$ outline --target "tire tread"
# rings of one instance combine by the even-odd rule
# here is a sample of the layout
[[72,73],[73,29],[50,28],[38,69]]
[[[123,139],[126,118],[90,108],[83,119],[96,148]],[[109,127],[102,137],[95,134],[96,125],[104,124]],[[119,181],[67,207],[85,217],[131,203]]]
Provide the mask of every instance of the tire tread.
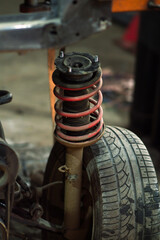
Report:
[[[160,217],[159,204],[160,200],[157,179],[154,167],[152,161],[146,148],[140,139],[134,134],[128,130],[117,127],[107,127],[103,137],[93,146],[91,146],[92,154],[94,157],[94,163],[97,169],[96,170],[97,178],[99,178],[99,186],[101,190],[99,202],[102,207],[101,211],[102,217],[102,229],[99,229],[99,235],[95,234],[99,238],[93,238],[96,240],[101,239],[106,240],[126,239],[130,240],[135,239],[160,239]],[[93,175],[93,180],[95,176],[95,172],[91,172],[88,168],[89,175]],[[108,213],[110,217],[106,217]]]

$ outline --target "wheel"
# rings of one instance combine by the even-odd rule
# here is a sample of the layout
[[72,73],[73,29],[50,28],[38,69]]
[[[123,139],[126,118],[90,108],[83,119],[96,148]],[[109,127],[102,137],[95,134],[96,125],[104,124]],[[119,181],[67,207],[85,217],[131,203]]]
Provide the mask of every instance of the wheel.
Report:
[[[88,183],[84,184],[88,189],[88,198],[90,192],[92,200],[92,212],[93,212],[91,229],[88,229],[88,235],[86,239],[101,240],[109,240],[124,239],[133,240],[137,239],[142,240],[147,240],[152,239],[156,240],[160,239],[160,215],[159,202],[160,202],[157,178],[152,161],[142,141],[134,134],[128,130],[116,127],[107,127],[104,136],[95,144],[84,149],[84,155],[83,159],[84,165],[84,174],[87,173],[88,179]],[[64,185],[60,184],[49,189],[44,194],[43,199],[43,203],[46,219],[56,224],[63,224],[63,213]],[[44,184],[53,181],[64,181],[64,175],[57,170],[59,166],[64,165],[65,149],[61,144],[56,143],[51,152],[45,174],[44,180]],[[49,233],[48,231],[45,235],[45,240],[54,239],[64,239],[61,235]]]

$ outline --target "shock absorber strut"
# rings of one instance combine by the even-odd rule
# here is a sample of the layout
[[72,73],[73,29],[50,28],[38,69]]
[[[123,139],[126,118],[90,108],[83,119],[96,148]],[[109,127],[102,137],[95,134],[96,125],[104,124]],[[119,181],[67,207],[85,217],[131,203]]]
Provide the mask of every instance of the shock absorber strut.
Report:
[[65,193],[64,216],[64,220],[65,228],[73,230],[80,227],[80,209],[81,187],[82,164],[83,152],[83,148],[92,144],[99,140],[102,136],[104,127],[103,120],[103,111],[101,106],[102,100],[102,94],[100,90],[102,83],[101,70],[99,61],[97,56],[93,56],[85,53],[72,53],[64,55],[63,51],[55,61],[56,69],[53,75],[53,80],[56,86],[54,90],[54,93],[58,100],[55,105],[56,114],[55,121],[56,122],[55,137],[59,142],[66,146],[66,170]]

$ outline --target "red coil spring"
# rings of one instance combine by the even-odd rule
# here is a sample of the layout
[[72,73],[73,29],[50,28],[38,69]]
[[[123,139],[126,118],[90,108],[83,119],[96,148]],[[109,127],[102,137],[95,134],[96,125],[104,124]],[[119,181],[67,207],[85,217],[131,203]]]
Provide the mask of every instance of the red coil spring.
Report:
[[[57,125],[56,130],[56,134],[61,138],[67,141],[74,142],[85,141],[97,136],[98,133],[100,133],[103,126],[103,111],[101,106],[103,99],[102,94],[100,90],[102,86],[102,78],[100,77],[96,82],[86,87],[79,88],[73,89],[69,88],[65,88],[57,85],[54,89],[54,93],[55,95],[59,100],[56,102],[55,107],[56,114],[55,121]],[[62,107],[63,101],[67,101],[72,102],[86,100],[84,99],[89,99],[89,101],[93,106],[88,110],[81,112],[73,113],[63,112]],[[95,118],[96,119],[91,122],[82,126],[70,126],[62,123],[62,121],[61,121],[63,117],[70,118],[78,118],[93,114]],[[88,93],[80,96],[72,97],[66,96],[63,94],[63,90],[72,91],[77,91],[82,90],[84,89],[88,89],[91,91]],[[62,130],[77,132],[83,131],[89,129],[93,129],[90,133],[79,136],[72,136],[65,134]],[[97,94],[98,96],[98,101],[95,100],[91,97]]]

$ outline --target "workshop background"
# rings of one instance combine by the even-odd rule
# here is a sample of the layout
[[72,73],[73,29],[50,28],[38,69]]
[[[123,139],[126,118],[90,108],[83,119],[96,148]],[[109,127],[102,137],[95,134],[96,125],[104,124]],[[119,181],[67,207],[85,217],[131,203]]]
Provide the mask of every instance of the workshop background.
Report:
[[[41,183],[46,162],[53,143],[53,131],[54,127],[52,123],[50,107],[48,73],[47,50],[38,50],[18,53],[14,52],[0,54],[0,74],[1,72],[0,89],[8,90],[13,93],[13,98],[12,102],[1,107],[1,119],[4,129],[7,141],[15,147],[19,154],[21,159],[23,172],[26,176],[33,176],[33,173],[38,172],[34,176],[32,180]],[[129,128],[130,110],[133,99],[134,83],[134,76],[136,49],[135,38],[131,45],[123,46],[123,41],[127,39],[127,31],[131,31],[139,25],[135,25],[129,28],[129,25],[137,13],[125,14],[114,14],[112,26],[108,29],[100,33],[91,36],[75,44],[66,47],[66,52],[87,52],[98,56],[103,70],[103,78],[104,82],[102,90],[104,98],[103,104],[105,124]],[[0,14],[5,14],[18,13],[21,0],[3,1],[0,10]],[[159,152],[150,145],[149,141],[146,137],[145,140],[157,165],[159,157]],[[33,167],[36,160],[36,169]],[[56,55],[59,53],[57,49]]]

